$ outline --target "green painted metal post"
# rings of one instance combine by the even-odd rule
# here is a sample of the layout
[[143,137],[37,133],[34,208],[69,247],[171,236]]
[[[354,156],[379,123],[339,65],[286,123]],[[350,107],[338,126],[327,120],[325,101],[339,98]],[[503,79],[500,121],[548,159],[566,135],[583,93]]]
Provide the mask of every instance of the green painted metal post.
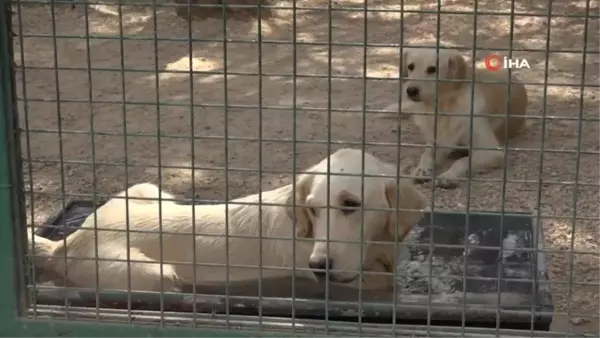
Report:
[[9,0],[0,0],[0,139],[0,273],[3,277],[0,289],[0,328],[10,326],[17,318],[24,302],[19,287],[23,285],[21,269],[20,259],[16,253],[23,252],[21,243],[24,237],[14,231],[23,219],[21,211],[22,204],[19,184],[22,178],[19,172],[20,165],[18,161],[18,140],[15,110],[14,76],[11,29],[11,8]]

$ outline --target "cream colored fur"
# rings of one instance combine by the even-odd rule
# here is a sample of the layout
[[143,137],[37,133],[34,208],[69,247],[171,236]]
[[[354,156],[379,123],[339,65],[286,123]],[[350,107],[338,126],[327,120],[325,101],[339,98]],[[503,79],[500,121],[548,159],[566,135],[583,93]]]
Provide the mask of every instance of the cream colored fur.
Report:
[[[402,112],[413,113],[413,122],[417,125],[428,146],[433,145],[434,139],[438,146],[451,147],[468,147],[471,140],[473,149],[470,153],[471,166],[469,169],[469,157],[464,157],[457,160],[436,178],[437,185],[448,188],[455,187],[468,172],[477,173],[504,165],[504,150],[479,150],[475,148],[490,148],[503,147],[506,135],[509,139],[525,129],[525,117],[528,101],[526,87],[514,77],[510,79],[507,71],[502,69],[496,72],[478,68],[474,73],[461,54],[455,50],[439,49],[439,64],[436,64],[436,49],[410,49],[404,51],[402,66],[403,77],[408,77],[403,86]],[[413,173],[419,182],[430,179],[434,168],[448,158],[453,149],[436,148],[434,159],[433,148],[429,147],[424,151]],[[436,81],[424,81],[419,79],[435,79],[439,73],[438,102],[438,111],[442,113],[463,114],[464,116],[435,115]],[[503,82],[498,84],[476,83],[472,96],[472,84],[464,82],[449,82],[443,80],[473,80],[478,81],[494,81]],[[419,94],[416,100],[407,94],[411,87],[418,89]],[[509,108],[507,112],[508,87],[509,79],[511,83]],[[488,115],[497,115],[497,117],[476,117],[483,114]],[[437,118],[437,136],[434,132]],[[473,124],[471,137],[471,120]]]
[[[337,207],[347,199],[361,203],[366,208],[401,208],[413,210],[400,210],[396,228],[395,211],[365,211],[361,214],[360,210],[329,210],[330,224],[329,255],[325,249],[327,242],[327,209],[311,209],[327,205],[327,175],[320,175],[314,172],[327,172],[327,159],[309,169],[310,173],[299,175],[293,196],[293,184],[262,193],[262,204],[280,204],[258,206],[259,194],[232,200],[229,205],[180,205],[168,200],[160,202],[129,199],[127,211],[124,191],[96,211],[97,231],[94,231],[94,216],[90,214],[80,229],[63,241],[55,242],[36,236],[33,254],[47,256],[36,260],[37,264],[64,276],[67,269],[69,282],[82,287],[96,288],[96,277],[101,290],[114,289],[126,290],[128,286],[127,247],[130,253],[129,271],[132,290],[160,291],[161,280],[165,291],[177,291],[182,284],[201,284],[227,281],[225,265],[229,264],[229,281],[258,279],[259,275],[258,267],[262,259],[263,278],[292,275],[291,267],[295,264],[299,276],[315,279],[315,275],[308,269],[309,260],[325,258],[333,262],[330,279],[358,286],[357,274],[361,267],[368,271],[393,272],[396,256],[392,246],[397,232],[400,242],[421,217],[421,209],[424,205],[423,197],[410,182],[402,181],[397,186],[395,177],[364,177],[364,199],[361,198],[361,177],[330,175],[329,191],[330,204]],[[331,173],[361,174],[363,151],[343,148],[329,157]],[[395,175],[395,168],[365,152],[365,173],[373,175]],[[137,184],[128,189],[129,197],[159,198],[159,189],[152,183]],[[365,274],[362,283],[365,288],[390,287],[394,281],[393,275],[370,275]],[[361,258],[359,244],[336,243],[331,240],[360,240],[361,215],[364,219],[364,240],[385,241],[390,244],[364,244],[364,253]],[[295,262],[292,241],[294,232],[298,238],[314,238],[317,242],[297,240],[295,247]],[[226,227],[229,235],[228,256],[226,250]],[[281,239],[258,239],[261,231],[263,237],[277,237]],[[172,195],[162,191],[162,198],[171,199]],[[97,240],[99,260],[94,260]],[[85,257],[91,260],[76,260],[71,257]],[[296,209],[284,205],[292,205],[295,195]],[[280,270],[264,269],[268,267],[285,268]],[[196,266],[194,275],[194,246]],[[159,234],[162,225],[162,244]],[[246,236],[250,238],[236,238],[232,236]],[[259,209],[263,213],[259,222]],[[262,256],[258,251],[262,243]],[[96,275],[97,263],[100,274]]]

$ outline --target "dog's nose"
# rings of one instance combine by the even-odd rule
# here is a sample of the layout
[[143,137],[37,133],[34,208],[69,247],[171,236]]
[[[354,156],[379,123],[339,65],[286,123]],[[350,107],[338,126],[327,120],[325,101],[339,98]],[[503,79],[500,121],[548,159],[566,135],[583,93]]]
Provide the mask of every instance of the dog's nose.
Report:
[[417,87],[409,87],[406,89],[407,95],[411,98],[415,98],[419,96],[419,88]]
[[328,269],[332,269],[333,263],[334,262],[330,259],[322,258],[318,259],[312,260],[309,260],[309,268],[312,269],[314,274],[319,278],[324,278]]

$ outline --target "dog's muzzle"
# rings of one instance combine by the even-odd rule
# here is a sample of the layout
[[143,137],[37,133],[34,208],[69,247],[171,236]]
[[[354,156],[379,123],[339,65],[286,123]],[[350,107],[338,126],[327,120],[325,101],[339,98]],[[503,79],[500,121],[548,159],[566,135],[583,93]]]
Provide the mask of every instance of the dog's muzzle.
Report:
[[359,278],[359,274],[346,278],[339,278],[334,274],[330,274],[330,276],[329,280],[332,282],[344,284],[350,283],[358,279]]
[[309,267],[318,280],[323,281],[327,279],[332,282],[341,283],[348,283],[352,282],[358,278],[359,274],[350,277],[344,278],[340,277],[339,275],[332,271],[333,267],[333,261],[330,259],[322,259],[309,260]]
[[415,87],[411,86],[406,89],[406,92],[408,96],[412,101],[419,102],[420,100],[420,91],[418,87]]

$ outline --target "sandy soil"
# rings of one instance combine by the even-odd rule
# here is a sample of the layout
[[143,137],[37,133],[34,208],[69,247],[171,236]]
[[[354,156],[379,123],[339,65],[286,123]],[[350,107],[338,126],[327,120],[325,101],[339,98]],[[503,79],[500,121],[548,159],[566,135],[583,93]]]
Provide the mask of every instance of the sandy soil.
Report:
[[[89,196],[96,187],[98,194],[112,194],[131,184],[145,181],[160,182],[166,189],[185,197],[219,198],[231,198],[289,183],[294,162],[297,169],[306,168],[345,143],[368,143],[367,149],[383,159],[408,167],[417,163],[421,139],[409,119],[399,121],[395,112],[380,112],[398,100],[398,48],[383,46],[400,43],[402,28],[405,43],[435,43],[437,21],[435,14],[370,13],[366,20],[361,12],[339,11],[331,13],[332,40],[341,45],[331,47],[331,82],[328,90],[328,13],[320,10],[297,10],[297,46],[294,60],[292,11],[281,9],[261,25],[264,43],[257,47],[258,23],[252,20],[230,20],[227,24],[227,47],[223,47],[224,25],[218,17],[194,22],[191,28],[169,8],[161,7],[156,14],[156,31],[151,8],[123,7],[123,34],[131,38],[120,43],[117,10],[112,6],[89,7],[90,39],[86,40],[85,7],[57,6],[54,15],[57,37],[55,49],[52,38],[52,12],[49,6],[27,5],[14,20],[14,32],[27,37],[15,41],[16,62],[30,68],[17,70],[21,125],[23,129],[23,153],[30,222],[42,222],[64,195]],[[584,41],[584,19],[558,16],[585,13],[585,1],[554,1],[550,32],[546,17],[519,16],[514,19],[513,47],[537,49],[541,52],[518,52],[514,55],[528,59],[532,67],[519,73],[529,83],[531,124],[530,132],[515,140],[509,153],[504,195],[501,183],[482,180],[503,178],[503,170],[495,170],[453,191],[435,190],[432,204],[437,209],[505,210],[541,212],[546,247],[560,252],[549,254],[553,296],[559,313],[556,329],[598,332],[598,241],[599,159],[598,96],[598,18],[588,20],[588,39]],[[507,48],[510,44],[510,18],[498,15],[479,16],[474,39],[472,15],[443,15],[439,23],[441,43],[471,47],[474,40],[479,48]],[[517,0],[516,11],[548,15],[548,0]],[[444,10],[473,10],[472,0],[444,0]],[[479,11],[509,10],[509,4],[491,0],[479,2]],[[369,1],[370,8],[399,10],[392,0]],[[423,1],[405,0],[405,9],[436,9]],[[298,0],[298,6],[327,7],[325,0]],[[361,1],[334,1],[334,7],[362,7]],[[548,54],[548,86],[544,86],[546,44],[555,52]],[[589,53],[585,55],[585,76],[582,90],[582,52],[586,41]],[[371,113],[339,112],[344,109],[362,109],[363,101]],[[366,69],[363,68],[364,39],[373,46],[366,49]],[[259,55],[262,64],[262,98],[259,87]],[[573,282],[595,284],[567,287],[571,274]],[[193,38],[213,41],[187,43],[189,32]],[[598,13],[598,0],[593,0],[590,13]],[[328,99],[331,99],[331,121],[327,121]],[[262,167],[263,175],[247,172]],[[296,154],[291,142],[295,128]],[[219,106],[226,102],[232,107],[226,111]],[[279,1],[276,6],[290,6],[290,2]],[[581,254],[570,254],[571,244]],[[295,88],[291,74],[298,73]],[[222,168],[229,166],[227,181]],[[421,189],[431,196],[431,186]],[[580,124],[577,118],[594,119]],[[337,144],[327,145],[328,135]],[[545,124],[539,117],[546,111]],[[87,72],[88,60],[94,70]],[[189,75],[190,62],[195,73]]]

